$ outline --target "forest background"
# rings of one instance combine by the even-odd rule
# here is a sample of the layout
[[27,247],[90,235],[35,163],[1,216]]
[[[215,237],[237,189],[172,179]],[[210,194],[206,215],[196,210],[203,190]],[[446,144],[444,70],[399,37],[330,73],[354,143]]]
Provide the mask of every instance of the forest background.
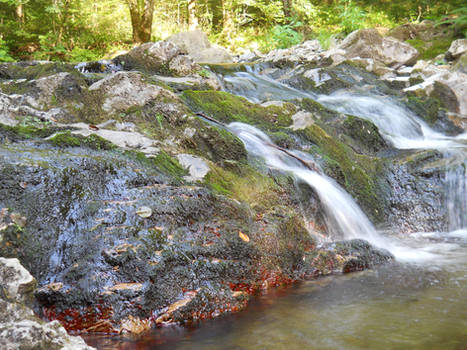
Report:
[[275,48],[285,48],[309,39],[318,39],[325,49],[334,41],[357,29],[366,28],[391,28],[407,22],[418,22],[428,19],[440,24],[453,23],[457,29],[457,37],[466,37],[467,7],[464,0],[435,1],[429,0],[234,0],[103,0],[96,1],[84,0],[0,0],[0,61],[7,61],[33,59],[38,60],[55,60],[77,62],[108,58],[141,42],[162,40],[174,33],[199,28],[207,33],[211,41],[228,48],[235,53],[241,53],[247,50],[257,50],[265,52]]

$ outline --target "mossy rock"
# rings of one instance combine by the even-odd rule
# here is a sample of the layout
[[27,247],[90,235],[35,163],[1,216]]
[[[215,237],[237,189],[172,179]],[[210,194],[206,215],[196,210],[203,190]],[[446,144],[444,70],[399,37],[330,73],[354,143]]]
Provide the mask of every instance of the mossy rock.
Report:
[[321,158],[325,171],[350,193],[357,201],[374,222],[382,222],[384,218],[383,216],[384,200],[381,195],[381,190],[378,179],[383,169],[383,163],[379,158],[362,155],[356,153],[348,146],[327,134],[319,125],[315,124],[299,132],[299,134],[305,139],[317,145],[311,149],[312,153]]
[[197,118],[186,125],[190,125],[191,130],[194,130],[194,135],[191,137],[181,136],[182,140],[181,145],[192,153],[202,156],[224,167],[226,161],[236,161],[245,163],[247,159],[247,152],[242,141],[237,137],[223,128],[207,124],[207,123]]
[[343,137],[343,141],[359,153],[376,153],[389,147],[388,145],[379,132],[378,128],[370,121],[350,115],[343,121],[344,132],[343,136],[350,136],[350,141],[347,137]]
[[75,70],[73,64],[53,62],[44,63],[30,64],[23,62],[19,62],[17,63],[5,63],[0,65],[0,79],[23,79],[32,80],[56,74],[62,72],[67,72],[77,76],[82,76],[77,70]]
[[244,98],[236,96],[226,92],[216,91],[190,91],[183,92],[182,97],[190,108],[195,112],[203,112],[223,123],[240,122],[258,126],[265,130],[275,131],[282,127],[286,127],[292,124],[291,114],[296,110],[292,104],[285,104],[285,107],[273,106],[264,107],[250,102]]
[[419,59],[428,60],[432,59],[441,54],[445,54],[449,48],[451,44],[453,37],[444,37],[442,38],[438,38],[428,42],[417,38],[413,39],[406,40],[406,42],[418,50],[420,54]]
[[216,192],[239,201],[248,203],[252,209],[259,211],[263,211],[281,203],[278,194],[282,190],[271,177],[266,176],[248,165],[242,166],[240,174],[222,168],[217,166],[213,165],[210,171],[205,177],[204,182],[206,185]]
[[73,134],[69,131],[67,131],[58,133],[47,139],[47,142],[61,148],[68,147],[83,147],[92,149],[97,150],[112,150],[117,148],[117,146],[101,137],[95,134],[92,134],[86,137],[81,135]]
[[136,151],[130,150],[126,150],[122,153],[129,158],[137,161],[141,163],[144,167],[149,168],[154,168],[164,174],[172,177],[178,182],[182,182],[182,177],[188,174],[187,170],[181,166],[177,159],[171,156],[165,152],[161,151],[155,156],[147,157],[144,153]]
[[317,124],[333,137],[348,145],[358,153],[372,155],[380,151],[388,148],[388,145],[380,133],[377,127],[370,121],[355,116],[347,115],[334,111],[309,98],[306,98],[299,101],[295,101],[300,107],[314,115]]
[[44,138],[50,136],[62,128],[50,127],[46,125],[19,124],[15,126],[11,126],[5,125],[0,123],[0,142],[11,141],[18,141],[39,138]]

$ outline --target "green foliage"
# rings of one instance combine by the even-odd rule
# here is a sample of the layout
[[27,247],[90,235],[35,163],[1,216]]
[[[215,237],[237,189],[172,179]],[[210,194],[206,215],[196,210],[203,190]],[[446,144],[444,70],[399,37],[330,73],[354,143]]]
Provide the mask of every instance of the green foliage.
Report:
[[0,39],[0,62],[11,62],[15,60],[10,56],[9,51],[9,49],[4,41]]
[[450,24],[456,26],[463,35],[465,37],[467,37],[467,6],[463,6],[452,11],[453,16],[447,19],[438,20],[437,25],[446,24]]
[[291,46],[299,44],[303,39],[303,35],[296,31],[296,28],[301,26],[303,24],[300,22],[295,22],[291,22],[293,23],[282,25],[277,25],[273,27],[270,36],[270,40],[272,43],[273,48],[285,49]]
[[[410,21],[438,20],[439,24],[450,24],[458,28],[458,33],[466,34],[467,8],[463,0],[449,0],[442,2],[431,0],[402,0],[382,1],[360,0],[293,0],[285,10],[283,0],[195,0],[195,10],[189,13],[187,0],[156,1],[152,31],[152,40],[164,39],[175,32],[188,30],[190,17],[197,17],[201,29],[208,33],[211,39],[235,52],[241,48],[269,50],[273,48],[285,48],[299,43],[305,38],[318,38],[324,47],[330,46],[332,35],[345,34],[357,29],[378,26],[391,27]],[[131,49],[132,29],[127,2],[123,0],[36,0],[32,1],[0,0],[0,61],[32,59],[70,61],[90,61],[111,56],[122,50]],[[24,18],[17,18],[17,8],[22,3]]]
[[353,31],[364,28],[364,21],[366,14],[364,10],[359,6],[353,4],[350,0],[344,4],[339,5],[337,8],[340,13],[339,13],[338,17],[340,21],[340,24],[344,33],[348,34]]

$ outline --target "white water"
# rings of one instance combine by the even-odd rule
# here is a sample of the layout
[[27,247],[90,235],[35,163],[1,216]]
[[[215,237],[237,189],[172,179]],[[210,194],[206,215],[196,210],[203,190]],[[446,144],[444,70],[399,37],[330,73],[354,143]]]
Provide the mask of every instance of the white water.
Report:
[[[337,112],[354,115],[369,120],[377,126],[382,136],[397,149],[436,149],[442,151],[449,163],[445,181],[449,223],[448,227],[451,232],[441,233],[425,233],[423,237],[442,236],[447,239],[454,238],[464,240],[467,230],[467,133],[454,137],[447,136],[433,130],[413,113],[389,96],[369,95],[347,91],[338,91],[330,95],[321,95],[299,90],[278,82],[264,74],[250,68],[245,72],[239,72],[223,77],[224,89],[257,103],[269,100],[287,100],[305,98],[310,98]],[[292,158],[272,147],[268,146],[271,142],[265,134],[251,126],[233,122],[229,127],[246,145],[249,152],[264,159],[269,167],[293,173],[296,177],[314,188],[320,198],[327,215],[327,225],[332,237],[349,239],[360,238],[365,239],[377,246],[388,249],[400,260],[417,262],[430,260],[436,257],[438,261],[441,257],[439,253],[450,249],[450,246],[428,241],[418,242],[416,233],[407,240],[407,234],[403,237],[389,237],[380,235],[352,198],[332,179],[309,170]]]

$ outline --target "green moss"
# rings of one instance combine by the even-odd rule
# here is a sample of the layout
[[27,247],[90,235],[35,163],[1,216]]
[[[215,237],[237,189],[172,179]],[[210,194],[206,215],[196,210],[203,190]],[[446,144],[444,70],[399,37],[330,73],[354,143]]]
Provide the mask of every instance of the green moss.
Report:
[[425,97],[409,96],[407,99],[406,105],[415,113],[420,117],[426,121],[429,125],[433,125],[438,119],[438,113],[441,108],[443,108],[443,105],[439,99],[432,97]]
[[295,108],[288,104],[284,107],[274,106],[264,107],[250,102],[244,98],[233,95],[229,93],[217,91],[190,91],[184,91],[182,97],[193,111],[197,112],[201,111],[218,120],[224,123],[241,122],[261,126],[262,129],[269,130],[275,130],[281,127],[286,127],[292,124],[291,115]]
[[20,124],[15,126],[11,126],[0,124],[0,139],[5,137],[11,140],[22,140],[36,138],[42,138],[47,137],[53,134],[56,130],[56,129],[45,126],[28,125]]
[[180,164],[177,159],[173,158],[163,151],[161,151],[156,157],[151,159],[156,166],[161,171],[166,174],[175,176],[180,177],[187,174],[187,172]]
[[338,181],[359,203],[364,208],[365,212],[378,222],[382,220],[383,208],[383,204],[381,199],[378,195],[378,190],[377,179],[382,163],[376,158],[356,154],[351,148],[328,135],[322,128],[315,124],[300,132],[303,137],[316,144],[312,151],[322,156],[325,170],[330,171],[330,175]]
[[[376,152],[386,147],[386,143],[380,134],[378,128],[370,121],[353,116],[347,116],[343,123],[345,130],[346,135],[350,136],[357,143],[368,151],[372,152]],[[352,146],[352,142],[348,143]]]
[[280,201],[277,193],[280,189],[273,179],[262,174],[252,168],[248,165],[242,166],[242,173],[238,174],[221,168],[213,164],[210,171],[204,179],[204,183],[214,191],[240,201],[248,203],[252,208],[260,209],[269,208],[280,203]]
[[4,70],[4,74],[8,76],[11,79],[26,79],[30,80],[37,79],[55,74],[62,72],[67,72],[72,74],[82,76],[78,71],[74,69],[73,65],[64,63],[55,63],[48,63],[38,64],[26,66],[14,63],[12,64],[8,64]]
[[418,50],[420,54],[419,59],[427,60],[432,59],[441,54],[443,54],[449,49],[452,39],[453,38],[442,38],[438,39],[435,39],[431,41],[427,42],[420,39],[410,39],[406,41],[409,44]]
[[77,136],[73,135],[72,135],[70,131],[66,131],[64,132],[58,133],[50,138],[48,142],[56,146],[61,147],[78,147],[81,145],[81,141]]
[[114,144],[95,134],[92,134],[86,137],[79,135],[75,135],[68,131],[58,133],[46,141],[56,146],[61,147],[84,147],[96,150],[111,150],[117,148]]
[[281,147],[289,149],[293,148],[297,148],[296,145],[296,141],[293,139],[294,138],[285,132],[281,131],[276,131],[278,132],[273,132],[269,135],[272,141],[277,145]]

